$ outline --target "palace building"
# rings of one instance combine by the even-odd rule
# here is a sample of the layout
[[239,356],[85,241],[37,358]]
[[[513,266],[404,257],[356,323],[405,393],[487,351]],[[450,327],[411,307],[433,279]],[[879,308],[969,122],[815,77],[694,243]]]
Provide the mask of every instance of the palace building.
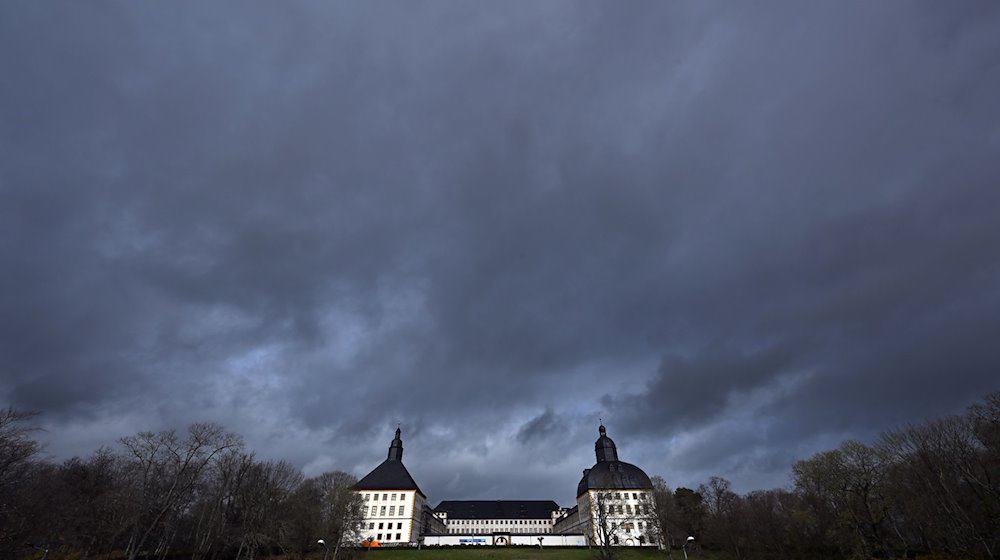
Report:
[[433,514],[427,504],[426,497],[402,463],[403,450],[401,431],[397,428],[386,459],[357,483],[354,488],[363,500],[363,516],[361,522],[361,535],[363,540],[375,540],[387,544],[416,544],[421,535],[444,532],[444,525]]
[[560,533],[580,532],[584,534],[590,543],[632,546],[657,545],[656,530],[651,524],[654,520],[652,484],[647,474],[635,465],[619,460],[615,443],[606,435],[606,429],[602,424],[599,428],[599,437],[595,444],[596,463],[590,469],[585,469],[577,487],[577,505],[556,523],[555,530]]
[[653,501],[651,480],[639,467],[619,460],[615,443],[608,436],[602,423],[595,446],[596,463],[584,472],[577,486],[576,503],[572,508],[562,508],[553,500],[445,500],[432,509],[427,505],[427,498],[402,463],[403,446],[399,427],[390,446],[387,458],[354,486],[364,504],[360,540],[377,541],[383,546],[434,545],[508,545],[515,544],[577,546],[608,544],[620,546],[646,546],[658,544],[653,527]]

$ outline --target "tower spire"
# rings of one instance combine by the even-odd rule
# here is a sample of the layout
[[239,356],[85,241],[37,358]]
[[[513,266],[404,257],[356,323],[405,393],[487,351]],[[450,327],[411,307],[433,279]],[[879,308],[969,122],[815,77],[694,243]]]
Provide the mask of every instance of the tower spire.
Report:
[[598,463],[606,461],[618,461],[616,445],[606,434],[606,430],[602,419],[599,428],[599,437],[595,444],[595,450],[596,458]]
[[401,430],[398,422],[395,432],[395,436],[390,445],[388,453],[388,460],[397,461],[401,461],[403,453],[403,447],[401,437]]

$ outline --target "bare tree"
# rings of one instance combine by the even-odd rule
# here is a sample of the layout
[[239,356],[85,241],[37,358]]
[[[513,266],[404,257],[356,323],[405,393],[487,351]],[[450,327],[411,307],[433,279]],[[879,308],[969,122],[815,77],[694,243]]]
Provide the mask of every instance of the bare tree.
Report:
[[191,496],[191,491],[208,465],[224,451],[242,447],[242,437],[226,431],[219,425],[208,423],[198,423],[190,425],[186,438],[180,439],[173,430],[156,433],[142,432],[134,436],[122,438],[121,442],[134,462],[136,480],[135,497],[138,506],[131,537],[125,552],[129,560],[135,560],[144,550],[154,531],[160,531],[161,538],[155,550],[165,557],[172,534],[170,519]]
[[603,560],[612,560],[615,555],[614,545],[618,545],[620,528],[616,513],[616,503],[611,492],[596,492],[590,494],[594,499],[588,498],[591,515],[591,520],[590,534],[593,538],[597,547],[597,556]]
[[642,505],[651,511],[642,515],[646,529],[645,534],[651,543],[655,543],[667,550],[668,557],[672,557],[673,534],[676,530],[674,521],[677,516],[676,508],[674,502],[674,495],[662,477],[655,475],[652,479],[653,488],[650,494],[650,503]]
[[36,429],[28,423],[38,413],[18,411],[11,408],[0,410],[0,552],[5,551],[13,555],[18,548],[18,544],[32,528],[26,524],[28,520],[22,509],[30,499],[25,492],[34,474],[35,467],[34,462],[40,446],[29,435]]
[[360,531],[364,504],[359,494],[352,489],[358,480],[353,475],[340,471],[335,471],[322,474],[317,479],[323,502],[324,535],[328,543],[334,543],[333,560],[337,560],[340,549],[344,543],[360,541]]

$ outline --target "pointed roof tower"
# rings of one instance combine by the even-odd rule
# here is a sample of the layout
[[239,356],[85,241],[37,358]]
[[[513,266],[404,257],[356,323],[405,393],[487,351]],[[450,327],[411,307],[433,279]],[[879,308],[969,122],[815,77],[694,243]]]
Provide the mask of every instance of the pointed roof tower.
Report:
[[618,458],[616,446],[612,439],[607,436],[605,427],[602,422],[599,428],[599,437],[595,443],[595,447],[596,461],[599,463],[607,461],[618,461]]
[[400,429],[397,425],[395,436],[389,447],[387,459],[380,464],[358,482],[355,486],[355,490],[414,490],[426,499],[426,496],[420,489],[405,467],[402,462],[403,448]]
[[403,448],[401,438],[401,430],[398,424],[395,433],[395,437],[391,443],[389,448],[387,460],[396,461],[402,461]]

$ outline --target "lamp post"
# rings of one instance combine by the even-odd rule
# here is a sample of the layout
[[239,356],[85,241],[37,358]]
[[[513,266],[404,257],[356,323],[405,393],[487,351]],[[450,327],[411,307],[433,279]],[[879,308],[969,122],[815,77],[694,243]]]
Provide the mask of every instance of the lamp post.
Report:
[[687,549],[694,541],[695,540],[693,536],[688,536],[682,548],[685,559],[686,560],[688,559]]
[[328,547],[326,543],[323,539],[320,539],[316,542],[324,548],[324,560],[327,560],[327,556],[329,551]]

